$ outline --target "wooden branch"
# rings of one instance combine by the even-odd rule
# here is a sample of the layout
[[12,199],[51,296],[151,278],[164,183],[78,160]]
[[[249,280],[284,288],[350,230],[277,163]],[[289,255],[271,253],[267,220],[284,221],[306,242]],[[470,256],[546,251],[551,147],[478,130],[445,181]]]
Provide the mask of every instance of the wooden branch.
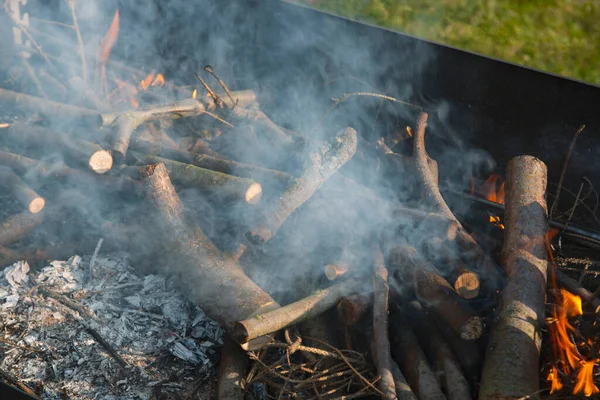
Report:
[[384,259],[379,245],[372,246],[374,255],[373,290],[373,331],[372,348],[374,363],[378,374],[381,378],[378,383],[378,387],[383,394],[382,398],[391,400],[397,399],[393,373],[392,374],[391,363],[390,343],[388,335],[388,302],[389,298],[388,273],[384,263]]
[[398,309],[390,317],[390,335],[392,354],[395,360],[398,364],[410,387],[419,400],[444,400],[446,399],[441,390],[438,382],[413,332],[404,317]]
[[253,339],[275,332],[313,317],[320,314],[333,307],[344,297],[351,295],[357,292],[357,284],[347,281],[316,292],[311,295],[300,300],[277,309],[246,319],[236,323],[231,331],[231,335],[238,343],[243,344]]
[[356,150],[357,136],[356,131],[351,128],[347,128],[337,134],[332,143],[324,146],[310,155],[307,165],[299,176],[293,181],[285,192],[279,197],[270,214],[262,224],[251,230],[246,234],[249,241],[256,245],[263,245],[275,234],[291,213],[309,199],[323,184],[333,174],[353,156]]
[[65,121],[79,122],[87,126],[96,127],[101,127],[103,120],[101,114],[95,111],[83,108],[55,102],[37,97],[0,88],[0,104],[11,104],[23,111],[35,112],[41,114],[50,119]]
[[147,140],[136,138],[130,144],[131,149],[139,151],[148,154],[160,156],[172,160],[186,163],[211,170],[231,175],[247,178],[254,179],[260,182],[264,181],[273,184],[287,187],[293,178],[287,173],[253,165],[223,159],[215,153],[207,149],[205,154],[199,154],[165,147]]
[[21,260],[25,259],[20,252],[11,249],[0,245],[0,271],[7,267]]
[[233,340],[226,336],[222,347],[218,373],[217,400],[243,400],[245,392],[243,383],[249,363],[248,356]]
[[113,160],[112,155],[107,151],[103,149],[100,145],[66,135],[44,127],[31,125],[20,122],[15,122],[7,129],[7,136],[12,141],[26,146],[33,145],[44,148],[48,147],[58,149],[68,157],[70,157],[82,164],[87,166],[96,173],[103,174],[107,172],[112,168]]
[[410,387],[406,379],[402,373],[397,363],[393,360],[391,360],[391,365],[396,391],[396,395],[399,400],[417,400],[416,396]]
[[583,287],[574,279],[567,275],[563,272],[555,268],[556,279],[559,285],[564,288],[571,293],[577,295],[582,299],[582,304],[584,308],[587,308],[591,311],[595,313],[600,313],[600,299],[592,293]]
[[362,293],[359,293],[342,299],[337,306],[338,315],[343,323],[348,326],[354,326],[372,306],[373,302],[373,294],[369,292]]
[[483,360],[480,349],[476,341],[466,340],[462,339],[444,320],[437,318],[435,322],[444,339],[449,345],[461,365],[467,379],[474,384],[479,382]]
[[262,134],[269,140],[284,148],[293,146],[295,142],[293,138],[285,132],[265,115],[262,111],[249,109],[238,106],[228,110],[228,116],[229,116],[240,122],[245,122],[254,125],[259,131]]
[[0,165],[5,165],[10,167],[16,172],[21,175],[27,175],[28,178],[49,178],[65,180],[72,184],[87,187],[93,185],[102,190],[114,192],[121,192],[138,196],[142,194],[142,185],[138,182],[128,177],[117,177],[93,174],[76,169],[70,168],[61,163],[57,164],[51,164],[12,153],[0,151]]
[[417,120],[417,128],[414,136],[413,147],[413,156],[415,156],[417,176],[424,190],[425,198],[433,204],[436,210],[446,218],[456,221],[459,228],[457,234],[457,243],[461,249],[467,249],[470,254],[478,261],[480,276],[485,277],[485,282],[491,292],[497,290],[499,286],[499,268],[493,260],[484,252],[473,238],[462,226],[450,209],[443,198],[430,169],[428,165],[428,157],[425,148],[425,141],[424,139],[428,116],[426,113],[420,113]]
[[41,213],[33,214],[29,212],[23,212],[9,217],[0,223],[0,244],[5,246],[18,240],[26,236],[39,226],[40,226],[43,221],[45,213]]
[[329,281],[333,281],[341,277],[348,272],[349,268],[348,264],[339,263],[337,264],[326,264],[324,267],[324,272],[325,276]]
[[250,179],[237,177],[179,162],[165,159],[160,157],[145,155],[139,153],[133,152],[135,158],[146,164],[155,163],[162,163],[166,166],[173,181],[187,187],[196,187],[202,189],[223,199],[231,199],[244,201],[252,205],[258,204],[262,196],[262,186],[258,183]]
[[13,194],[16,199],[32,214],[36,214],[43,210],[45,203],[45,199],[38,194],[17,175],[14,172],[11,168],[4,166],[0,166],[0,186],[3,187]]
[[74,93],[74,99],[72,99],[78,103],[82,103],[86,107],[99,112],[109,112],[109,106],[99,97],[95,91],[90,88],[82,78],[78,77],[74,77],[69,80],[69,85]]
[[104,124],[106,126],[115,127],[111,148],[113,156],[118,164],[122,163],[125,159],[133,132],[142,124],[151,121],[163,118],[175,119],[184,117],[197,116],[204,114],[206,110],[204,106],[200,101],[193,99],[187,99],[176,103],[147,109],[137,109],[128,111],[121,113],[115,113],[103,114]]
[[442,388],[449,400],[471,400],[471,390],[467,381],[461,370],[461,366],[442,336],[431,317],[427,314],[418,301],[415,300],[410,302],[407,308],[407,315],[420,342],[425,353],[432,364],[433,368],[440,378]]
[[419,256],[415,248],[407,245],[396,245],[389,252],[389,266],[395,270],[402,281],[411,283],[414,287],[418,298],[428,307],[432,309],[438,316],[446,321],[463,339],[472,340],[479,338],[483,332],[483,326],[482,319],[468,303],[460,297],[448,282],[438,274],[435,267]]
[[240,266],[232,259],[224,256],[201,230],[188,227],[181,202],[170,181],[167,168],[162,162],[145,168],[143,174],[148,196],[152,201],[156,210],[155,216],[157,225],[163,233],[162,239],[170,257],[171,271],[179,277],[179,284],[192,302],[197,304],[212,318],[219,322],[228,330],[238,321],[250,318],[264,311],[279,307],[272,298],[246,276]]
[[493,326],[483,367],[480,399],[504,399],[539,398],[539,363],[542,329],[545,325],[545,303],[547,264],[546,235],[548,228],[545,194],[547,181],[547,168],[543,162],[533,156],[520,156],[512,159],[507,165],[505,231],[505,239],[502,253],[503,265],[508,277],[508,284],[504,290],[497,320]]
[[439,266],[441,265],[448,269],[442,272],[449,281],[460,296],[466,299],[472,299],[478,296],[480,291],[480,283],[479,276],[475,273],[467,268],[467,267],[447,244],[440,237],[426,237],[423,241],[425,253],[429,259]]

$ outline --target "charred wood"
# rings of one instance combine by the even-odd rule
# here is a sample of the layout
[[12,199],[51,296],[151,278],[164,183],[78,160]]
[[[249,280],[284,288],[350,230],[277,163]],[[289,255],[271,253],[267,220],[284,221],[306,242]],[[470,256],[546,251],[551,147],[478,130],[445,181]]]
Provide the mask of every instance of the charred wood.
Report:
[[600,299],[592,293],[583,287],[574,279],[570,277],[563,272],[556,269],[555,271],[557,283],[568,291],[578,296],[582,299],[582,305],[592,311],[596,313],[600,313]]
[[546,235],[548,228],[545,195],[547,180],[547,168],[543,162],[531,156],[520,156],[512,159],[507,166],[506,192],[505,239],[502,253],[503,265],[508,277],[508,283],[503,292],[498,317],[493,327],[483,368],[480,399],[519,399],[526,396],[530,398],[539,398],[539,363],[541,340],[541,330],[544,325],[547,264]]
[[344,298],[338,303],[337,308],[338,314],[342,322],[347,326],[354,326],[368,311],[372,307],[373,301],[373,294],[369,292],[363,292],[365,293],[360,293]]

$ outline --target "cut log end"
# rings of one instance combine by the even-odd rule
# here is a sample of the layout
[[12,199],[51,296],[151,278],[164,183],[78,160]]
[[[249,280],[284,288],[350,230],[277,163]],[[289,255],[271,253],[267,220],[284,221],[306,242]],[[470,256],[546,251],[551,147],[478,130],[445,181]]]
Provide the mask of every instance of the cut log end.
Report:
[[43,210],[45,206],[45,199],[41,197],[36,197],[38,198],[35,198],[29,203],[28,208],[29,212],[33,213],[31,214],[36,214]]
[[348,270],[348,265],[344,264],[328,264],[324,266],[324,273],[326,277],[329,281],[333,281],[345,274]]
[[259,203],[261,199],[262,195],[262,187],[258,182],[257,184],[256,182],[251,184],[249,188],[247,189],[245,197],[246,202],[252,205],[255,205]]
[[99,150],[92,154],[89,160],[89,168],[93,171],[98,174],[104,174],[108,172],[112,168],[113,164],[113,157],[109,151],[103,150]]
[[462,339],[467,340],[475,340],[481,337],[483,330],[483,326],[482,321],[480,317],[470,317],[463,326],[460,335]]
[[454,284],[454,288],[461,297],[467,299],[471,299],[475,298],[479,295],[481,283],[477,274],[473,272],[464,272],[458,276]]

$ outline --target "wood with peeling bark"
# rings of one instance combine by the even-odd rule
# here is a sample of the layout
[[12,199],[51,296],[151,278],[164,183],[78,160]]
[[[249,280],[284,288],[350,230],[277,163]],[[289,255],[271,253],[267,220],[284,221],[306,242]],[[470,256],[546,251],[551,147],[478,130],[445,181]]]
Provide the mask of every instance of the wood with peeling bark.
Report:
[[0,187],[4,188],[14,196],[18,202],[22,204],[31,214],[36,214],[42,211],[45,206],[45,199],[38,194],[17,175],[10,167],[4,166],[0,166]]
[[381,378],[378,383],[378,387],[383,394],[383,398],[392,400],[397,399],[395,385],[391,365],[391,356],[390,343],[388,335],[388,303],[389,299],[388,272],[385,266],[383,254],[379,245],[374,245],[372,248],[374,259],[373,284],[373,330],[372,349],[374,361],[378,374]]
[[413,285],[418,299],[435,312],[438,316],[446,321],[463,339],[470,340],[478,339],[483,334],[483,325],[482,318],[465,300],[461,298],[451,285],[440,275],[434,266],[429,263],[419,255],[414,247],[406,245],[396,245],[389,250],[389,264],[401,281]]
[[542,329],[545,325],[545,301],[547,270],[547,261],[546,236],[548,229],[547,205],[545,199],[547,180],[547,167],[543,162],[533,156],[520,156],[512,159],[507,165],[505,227],[502,254],[502,264],[509,280],[503,292],[497,319],[494,323],[483,366],[482,379],[479,399],[483,400],[502,399],[540,398],[539,387],[539,363]]
[[146,166],[142,173],[148,197],[154,207],[155,226],[160,228],[160,243],[168,254],[170,267],[169,272],[178,276],[179,285],[190,300],[201,307],[212,318],[219,322],[228,330],[238,321],[257,315],[264,311],[279,307],[271,297],[247,277],[238,263],[231,258],[223,255],[199,227],[189,226],[180,200],[169,178],[167,167],[162,163]]
[[289,186],[275,202],[271,210],[262,223],[247,232],[246,236],[250,242],[256,245],[262,245],[272,238],[291,213],[307,201],[324,183],[332,175],[352,157],[356,151],[357,137],[356,131],[351,128],[346,128],[337,134],[331,143],[325,145],[310,155],[307,164],[301,173]]

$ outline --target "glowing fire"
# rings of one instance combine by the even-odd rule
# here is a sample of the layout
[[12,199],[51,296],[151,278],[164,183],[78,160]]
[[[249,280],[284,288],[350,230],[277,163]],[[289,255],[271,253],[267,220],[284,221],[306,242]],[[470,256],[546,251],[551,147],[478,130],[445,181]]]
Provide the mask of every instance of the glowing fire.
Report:
[[500,177],[496,174],[492,174],[483,184],[483,188],[485,195],[486,199],[499,204],[504,204],[505,196],[505,187],[504,182],[501,184],[499,189],[496,189],[498,181]]
[[106,77],[106,66],[110,57],[111,52],[118,38],[119,32],[119,11],[117,9],[114,15],[111,25],[102,40],[97,51],[96,57],[95,78],[95,86],[97,90],[101,87],[104,87],[106,96],[109,96]]
[[195,99],[196,99],[197,95],[197,91],[195,88],[192,93],[192,98]]
[[[552,318],[549,323],[549,329],[555,360],[565,374],[569,375],[571,371],[577,371],[577,381],[572,394],[578,394],[582,393],[587,397],[600,392],[598,388],[593,381],[593,370],[596,363],[600,361],[599,359],[589,360],[584,359],[574,342],[574,334],[578,332],[568,320],[583,314],[581,298],[561,288],[557,293],[555,303],[553,307]],[[556,267],[550,247],[550,240],[556,233],[555,229],[547,234],[547,246],[550,262],[550,277],[549,281],[551,290],[557,288],[554,271]],[[558,367],[553,366],[546,379],[551,382],[551,393],[561,390],[563,385],[560,380]]]
[[500,217],[490,215],[489,218],[490,223],[491,223],[495,226],[501,229],[505,229],[505,227],[501,222],[501,221]]
[[161,87],[164,85],[165,81],[163,75],[159,73],[155,77],[155,71],[153,71],[150,73],[141,81],[139,86],[141,90],[145,91],[151,86],[157,86]]
[[407,126],[406,127],[406,132],[408,136],[408,137],[412,137],[413,135],[411,127]]

